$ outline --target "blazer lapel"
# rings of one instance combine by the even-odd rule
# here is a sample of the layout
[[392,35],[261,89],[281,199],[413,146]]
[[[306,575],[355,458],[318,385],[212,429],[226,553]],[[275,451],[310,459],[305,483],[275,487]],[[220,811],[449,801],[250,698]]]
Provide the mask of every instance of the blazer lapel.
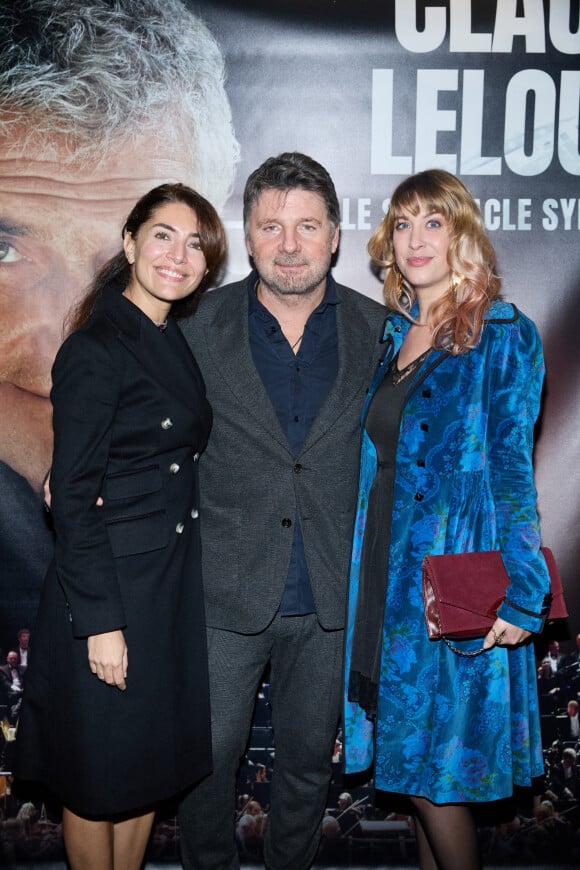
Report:
[[210,335],[207,339],[208,352],[212,359],[212,365],[229,387],[238,400],[245,408],[247,415],[255,419],[257,424],[267,432],[287,453],[291,453],[287,440],[253,360],[250,347],[248,317],[247,280],[230,289],[215,312]]
[[308,450],[344,412],[351,403],[356,401],[360,403],[360,389],[368,386],[376,365],[379,361],[379,335],[375,335],[350,296],[343,292],[341,286],[337,285],[340,301],[336,311],[338,340],[339,367],[336,379],[307,436],[301,452]]

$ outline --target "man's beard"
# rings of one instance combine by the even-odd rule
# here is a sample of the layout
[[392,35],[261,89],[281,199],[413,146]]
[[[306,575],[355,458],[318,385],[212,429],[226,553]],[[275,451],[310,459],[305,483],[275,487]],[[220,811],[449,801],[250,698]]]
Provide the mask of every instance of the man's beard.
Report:
[[[308,296],[318,289],[327,277],[330,267],[330,260],[317,266],[314,271],[309,268],[310,264],[299,258],[290,256],[284,257],[279,256],[271,267],[269,267],[266,274],[262,274],[258,267],[258,272],[261,284],[278,296]],[[280,274],[274,270],[277,264],[286,265],[295,263],[303,263],[306,269],[302,274]]]

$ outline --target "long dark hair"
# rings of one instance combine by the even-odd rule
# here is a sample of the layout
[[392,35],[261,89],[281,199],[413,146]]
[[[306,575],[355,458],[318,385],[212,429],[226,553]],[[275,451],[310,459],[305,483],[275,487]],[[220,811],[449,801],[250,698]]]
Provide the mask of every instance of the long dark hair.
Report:
[[[208,272],[195,292],[172,306],[171,315],[178,318],[192,313],[205,289],[217,281],[224,263],[227,249],[225,230],[217,213],[211,203],[190,187],[177,183],[157,186],[140,198],[128,216],[122,230],[122,238],[128,231],[134,239],[143,225],[152,218],[157,210],[166,204],[183,203],[196,214],[202,249],[206,260]],[[65,323],[65,330],[67,334],[76,330],[87,320],[94,310],[98,300],[105,289],[111,286],[118,286],[122,291],[129,284],[131,277],[131,268],[123,249],[108,261],[96,274],[83,297],[70,312]]]

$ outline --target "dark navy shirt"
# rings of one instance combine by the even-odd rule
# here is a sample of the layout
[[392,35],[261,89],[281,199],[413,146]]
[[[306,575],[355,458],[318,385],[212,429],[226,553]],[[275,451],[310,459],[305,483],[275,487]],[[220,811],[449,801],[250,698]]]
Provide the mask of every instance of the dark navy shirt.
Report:
[[[249,339],[254,362],[294,456],[298,456],[311,426],[336,378],[338,370],[338,340],[336,324],[336,305],[340,302],[333,277],[329,275],[323,300],[308,318],[298,353],[294,353],[283,333],[277,320],[257,299],[254,290],[258,276],[254,272],[249,279]],[[314,612],[315,608],[308,573],[300,524],[298,515],[295,519],[293,546],[288,576],[280,607],[281,615],[298,615]]]

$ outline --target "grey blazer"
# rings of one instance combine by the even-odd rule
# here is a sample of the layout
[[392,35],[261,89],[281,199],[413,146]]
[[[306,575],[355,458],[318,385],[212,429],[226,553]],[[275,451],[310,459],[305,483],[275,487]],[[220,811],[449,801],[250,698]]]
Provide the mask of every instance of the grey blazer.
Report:
[[248,283],[256,280],[254,276],[210,292],[203,298],[196,314],[181,325],[201,369],[214,417],[209,444],[200,461],[202,560],[208,626],[244,633],[258,633],[270,623],[279,607],[289,567],[295,517],[299,515],[317,616],[324,629],[343,628],[359,461],[360,415],[364,397],[379,361],[384,307],[347,287],[338,285],[337,325],[339,345],[339,369],[336,380],[310,430],[299,455],[294,457],[254,364],[249,343],[248,316]]

